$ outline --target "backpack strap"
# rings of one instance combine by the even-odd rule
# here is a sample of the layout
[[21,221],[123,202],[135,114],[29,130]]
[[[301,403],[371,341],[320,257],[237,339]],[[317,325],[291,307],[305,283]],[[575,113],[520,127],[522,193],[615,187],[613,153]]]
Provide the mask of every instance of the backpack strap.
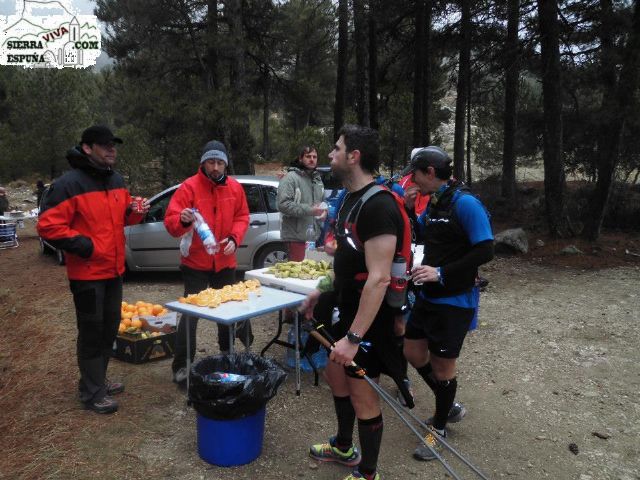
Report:
[[[388,192],[393,198],[396,203],[402,219],[404,227],[400,245],[396,250],[396,255],[400,255],[405,259],[407,267],[407,275],[412,267],[413,253],[411,249],[412,233],[412,229],[410,220],[405,210],[402,198],[396,193],[386,188],[379,185],[372,185],[351,209],[347,215],[345,222],[348,242],[353,248],[360,252],[364,250],[362,241],[359,239],[356,228],[360,212],[364,204],[372,197],[378,193],[383,192]],[[366,280],[368,274],[363,272],[356,274],[356,280]]]
[[376,184],[371,186],[353,206],[348,213],[345,220],[347,235],[350,240],[350,244],[356,251],[363,252],[363,244],[359,238],[356,230],[356,226],[358,221],[360,212],[365,203],[376,194],[380,192],[387,191],[391,193],[388,189]]

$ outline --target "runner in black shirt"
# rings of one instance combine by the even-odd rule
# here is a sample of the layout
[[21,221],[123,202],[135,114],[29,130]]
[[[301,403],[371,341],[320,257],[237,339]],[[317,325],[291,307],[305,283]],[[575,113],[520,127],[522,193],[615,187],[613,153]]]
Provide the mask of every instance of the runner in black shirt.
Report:
[[[337,223],[337,247],[334,263],[335,278],[334,287],[340,312],[340,320],[334,327],[333,332],[338,340],[330,356],[331,361],[326,370],[326,378],[333,393],[338,423],[337,435],[325,443],[313,445],[310,449],[310,455],[320,461],[329,461],[357,467],[345,480],[361,479],[378,480],[377,462],[382,436],[383,424],[378,395],[363,379],[348,376],[344,368],[354,360],[366,369],[369,377],[377,379],[381,372],[387,372],[394,359],[401,355],[393,337],[393,310],[385,304],[384,297],[389,284],[392,261],[403,232],[403,221],[394,199],[387,193],[375,195],[362,206],[355,229],[364,252],[354,248],[353,233],[349,231],[346,221],[351,209],[374,182],[374,172],[378,169],[379,139],[377,132],[367,127],[347,125],[341,129],[337,143],[330,155],[332,172],[341,179],[349,193],[342,206]],[[302,309],[310,316],[321,292],[316,291],[307,297]],[[357,416],[362,457],[353,443],[353,425]],[[364,340],[372,343],[367,353],[358,346]]]

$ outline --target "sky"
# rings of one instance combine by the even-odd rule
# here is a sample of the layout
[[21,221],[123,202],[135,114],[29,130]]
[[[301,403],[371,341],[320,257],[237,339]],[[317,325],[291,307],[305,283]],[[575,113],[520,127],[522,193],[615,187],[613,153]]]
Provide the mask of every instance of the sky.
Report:
[[[62,3],[71,5],[78,13],[87,15],[92,14],[95,7],[95,2],[91,0],[62,0]],[[0,15],[4,16],[13,14],[15,13],[17,4],[22,5],[22,0],[0,0]]]

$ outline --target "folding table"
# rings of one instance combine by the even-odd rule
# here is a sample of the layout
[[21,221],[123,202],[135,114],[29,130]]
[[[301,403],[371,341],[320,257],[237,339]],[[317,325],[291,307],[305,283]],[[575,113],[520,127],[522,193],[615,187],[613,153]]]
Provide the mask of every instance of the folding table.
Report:
[[[286,308],[297,308],[303,301],[305,296],[300,294],[262,286],[260,294],[253,292],[249,292],[249,301],[233,301],[224,303],[215,308],[203,307],[175,301],[164,304],[168,309],[186,315],[179,321],[186,320],[187,333],[189,330],[189,315],[229,326],[230,353],[234,352],[235,326],[238,322]],[[191,368],[189,335],[187,335],[187,370],[189,374],[186,379],[188,383]],[[296,382],[296,394],[300,395],[300,380],[298,371]],[[299,346],[296,341],[296,353],[299,360]],[[295,369],[299,370],[299,361]]]

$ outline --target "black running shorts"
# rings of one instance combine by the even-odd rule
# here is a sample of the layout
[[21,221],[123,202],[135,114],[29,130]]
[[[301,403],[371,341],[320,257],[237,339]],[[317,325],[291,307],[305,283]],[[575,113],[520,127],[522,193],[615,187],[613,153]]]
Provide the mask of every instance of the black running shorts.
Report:
[[[365,335],[364,340],[372,344],[366,350],[359,348],[354,360],[358,365],[364,368],[370,378],[378,378],[382,372],[392,376],[390,372],[396,364],[398,359],[402,359],[402,353],[394,340],[393,333],[393,310],[383,303],[373,323]],[[340,321],[331,327],[331,331],[336,341],[346,336],[358,309],[358,304],[344,304],[340,304]],[[348,376],[360,378],[350,373],[349,368],[344,368]]]
[[466,335],[475,313],[475,309],[464,308],[443,304],[436,304],[417,298],[406,327],[405,338],[411,340],[426,339],[428,343],[428,348],[430,352],[439,357],[448,358],[458,358]]

